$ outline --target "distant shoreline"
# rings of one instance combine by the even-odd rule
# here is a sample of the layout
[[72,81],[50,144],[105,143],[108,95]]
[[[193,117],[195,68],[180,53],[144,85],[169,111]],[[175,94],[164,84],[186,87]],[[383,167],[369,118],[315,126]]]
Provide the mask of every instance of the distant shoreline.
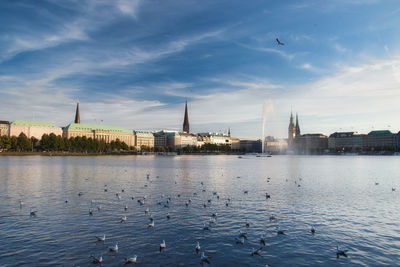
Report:
[[[246,156],[250,156],[265,157],[264,154],[258,153],[250,153],[230,152],[226,153],[222,152],[208,152],[188,153],[166,152],[118,152],[96,153],[72,152],[0,152],[0,156],[64,156],[69,156],[73,157],[78,156],[133,156],[166,156],[189,155],[227,155]],[[306,155],[313,156],[400,156],[398,152],[393,153],[358,153],[360,154],[352,153],[340,153],[300,154],[272,154],[272,158],[274,156],[286,155],[291,156],[302,156]]]
[[218,152],[190,153],[180,153],[172,152],[142,152],[144,153],[136,152],[119,152],[97,153],[71,152],[0,152],[0,156],[129,156],[133,156],[131,155],[140,156],[148,155],[165,156],[188,155],[243,155],[243,153],[233,153],[235,152],[227,153]]

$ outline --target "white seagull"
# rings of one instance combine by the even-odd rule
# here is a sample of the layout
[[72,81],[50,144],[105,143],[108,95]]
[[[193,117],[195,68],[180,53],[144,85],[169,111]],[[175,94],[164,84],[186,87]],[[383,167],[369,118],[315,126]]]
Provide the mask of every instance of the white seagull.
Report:
[[99,256],[101,257],[96,257],[93,255],[91,255],[91,257],[93,260],[92,261],[93,263],[97,263],[101,264],[103,260],[102,255]]
[[137,261],[137,255],[132,256],[134,257],[129,258],[125,258],[125,264],[136,263]]
[[197,244],[195,248],[197,254],[199,252],[201,248],[199,242],[197,242]]
[[150,228],[154,228],[154,220],[152,220],[151,223],[148,224],[149,229]]
[[118,252],[118,242],[116,242],[115,245],[109,247],[109,250],[113,252]]
[[163,241],[160,245],[160,251],[161,251],[166,248],[166,244],[164,239]]
[[104,236],[96,236],[98,242],[99,241],[105,242],[106,238],[105,234],[102,235]]
[[126,215],[124,215],[124,216],[120,218],[120,221],[121,223],[126,221],[127,219]]

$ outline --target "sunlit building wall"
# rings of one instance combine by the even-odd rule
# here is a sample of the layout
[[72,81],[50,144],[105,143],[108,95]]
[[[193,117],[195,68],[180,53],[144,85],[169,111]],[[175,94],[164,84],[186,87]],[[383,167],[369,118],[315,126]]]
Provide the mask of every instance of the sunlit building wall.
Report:
[[155,143],[155,138],[153,133],[144,131],[134,131],[135,137],[135,146],[137,150],[141,150],[141,147],[144,146],[151,148],[153,148]]
[[28,138],[32,138],[33,137],[39,140],[42,138],[43,134],[50,134],[52,133],[56,135],[62,135],[62,128],[60,127],[55,126],[53,123],[45,122],[30,121],[16,120],[17,121],[13,121],[10,125],[9,132],[9,136],[18,136],[22,133],[24,133]]
[[128,130],[124,128],[120,127],[100,125],[85,124],[77,123],[72,123],[67,126],[63,128],[62,136],[66,138],[77,137],[83,137],[90,138],[98,140],[104,140],[107,144],[118,139],[122,142],[124,142],[130,147],[135,146],[135,136],[132,130]]
[[10,125],[9,121],[0,121],[0,136],[5,135],[9,136],[9,131]]

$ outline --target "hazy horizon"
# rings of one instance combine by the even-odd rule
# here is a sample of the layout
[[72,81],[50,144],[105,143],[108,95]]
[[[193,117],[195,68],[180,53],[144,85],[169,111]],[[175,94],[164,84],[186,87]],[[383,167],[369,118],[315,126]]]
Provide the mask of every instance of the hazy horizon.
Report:
[[[226,132],[230,128],[233,136],[252,139],[262,138],[262,111],[267,109],[266,134],[286,138],[291,109],[298,113],[302,133],[319,133],[328,134],[338,131],[356,131],[364,134],[372,130],[387,129],[397,133],[400,129],[400,122],[398,118],[400,93],[400,29],[400,7],[397,1],[361,0],[311,1],[288,1],[284,3],[269,1],[252,1],[244,5],[242,1],[134,1],[39,1],[1,1],[0,9],[0,120],[30,120],[49,121],[63,127],[73,121],[78,99],[80,103],[82,123],[102,123],[131,129],[154,130],[159,129],[182,130],[184,103],[188,101],[191,132]],[[284,42],[283,46],[277,45],[276,38]]]

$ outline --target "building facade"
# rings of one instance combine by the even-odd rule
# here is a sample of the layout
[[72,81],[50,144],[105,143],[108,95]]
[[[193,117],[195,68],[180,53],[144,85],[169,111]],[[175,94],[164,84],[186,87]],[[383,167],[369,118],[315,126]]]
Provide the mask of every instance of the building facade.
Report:
[[247,153],[261,153],[262,151],[262,140],[240,140],[240,150]]
[[154,147],[155,141],[154,134],[150,132],[144,131],[134,131],[135,139],[135,146],[137,150],[141,150],[142,146],[145,146],[149,148],[153,148]]
[[135,136],[133,131],[120,127],[100,125],[86,124],[76,123],[72,123],[64,127],[62,132],[62,136],[66,138],[77,137],[83,137],[90,138],[98,140],[104,140],[106,144],[112,141],[121,140],[119,141],[124,142],[130,147],[135,146]]
[[391,132],[392,131],[386,130],[378,130],[376,131],[371,131],[366,137],[366,142],[365,142],[367,150],[378,151],[388,150],[390,151],[395,149],[396,145],[396,135]]
[[328,150],[328,137],[322,134],[318,133],[316,134],[306,134],[296,137],[296,150],[301,153],[319,153],[324,152],[327,148]]
[[286,152],[288,144],[287,140],[283,139],[277,139],[271,136],[267,136],[265,139],[264,144],[264,151],[268,153],[275,154],[280,154]]
[[41,139],[44,134],[48,134],[48,135],[52,133],[56,135],[62,135],[62,128],[60,127],[55,126],[53,123],[45,122],[30,121],[16,120],[17,121],[13,121],[10,125],[9,132],[9,136],[18,136],[22,133],[23,133],[29,138],[35,138],[39,140],[41,140]]
[[9,136],[9,133],[10,125],[9,121],[0,121],[0,136],[5,135]]
[[365,134],[357,134],[353,132],[336,132],[332,134],[331,134],[328,139],[328,147],[331,151],[336,152],[355,152],[363,150],[365,147]]

